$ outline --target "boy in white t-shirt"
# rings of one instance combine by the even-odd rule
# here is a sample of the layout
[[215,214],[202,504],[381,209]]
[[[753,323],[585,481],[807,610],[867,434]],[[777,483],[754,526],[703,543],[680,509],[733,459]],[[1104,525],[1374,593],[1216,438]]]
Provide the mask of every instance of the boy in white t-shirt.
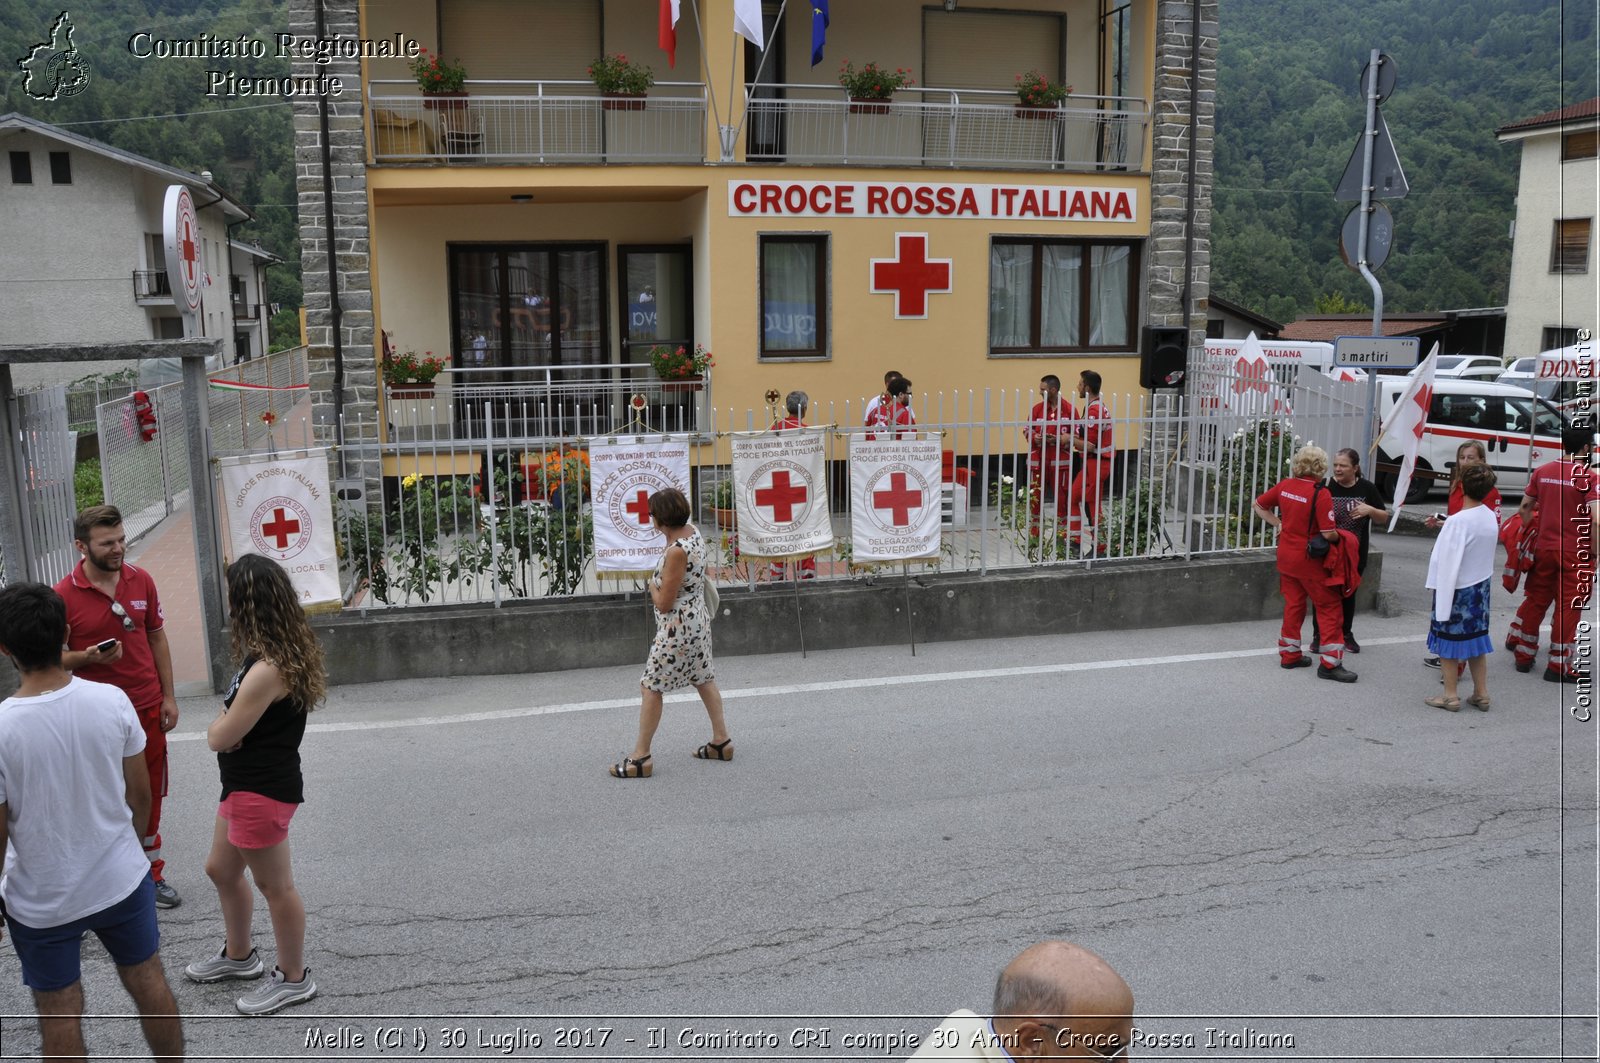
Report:
[[4,853],[0,900],[26,985],[34,991],[44,1057],[83,1057],[86,1053],[82,1027],[81,940],[91,930],[107,949],[140,1013],[144,1035],[155,1057],[183,1058],[182,1024],[160,960],[153,884],[135,825],[147,823],[152,796],[143,753],[145,735],[130,701],[119,688],[72,677],[60,664],[67,631],[65,602],[48,586],[23,582],[0,589],[0,651],[13,659],[22,679],[16,694],[0,703],[0,848]]

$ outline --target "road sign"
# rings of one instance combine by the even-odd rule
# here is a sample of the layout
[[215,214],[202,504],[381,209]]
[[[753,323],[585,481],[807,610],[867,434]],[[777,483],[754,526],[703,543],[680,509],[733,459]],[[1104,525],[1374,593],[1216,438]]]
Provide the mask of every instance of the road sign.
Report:
[[1340,336],[1335,339],[1335,365],[1368,368],[1413,368],[1418,364],[1420,352],[1420,339],[1415,337]]
[[[1376,89],[1376,101],[1381,104],[1392,94],[1396,85],[1397,75],[1397,67],[1393,58],[1385,54],[1379,57],[1378,81]],[[1363,65],[1358,84],[1363,97],[1367,91],[1370,66],[1370,61]]]
[[[1368,226],[1368,243],[1366,256],[1369,269],[1376,270],[1385,263],[1392,248],[1393,234],[1393,216],[1383,203],[1374,203]],[[1352,209],[1344,223],[1341,235],[1340,252],[1348,268],[1358,271],[1358,264],[1362,256],[1358,247],[1361,212],[1360,206]]]
[[[1385,120],[1379,113],[1376,117],[1376,134],[1373,145],[1372,193],[1375,198],[1397,199],[1404,198],[1410,190]],[[1335,192],[1335,201],[1340,202],[1360,202],[1362,196],[1363,145],[1359,139]]]

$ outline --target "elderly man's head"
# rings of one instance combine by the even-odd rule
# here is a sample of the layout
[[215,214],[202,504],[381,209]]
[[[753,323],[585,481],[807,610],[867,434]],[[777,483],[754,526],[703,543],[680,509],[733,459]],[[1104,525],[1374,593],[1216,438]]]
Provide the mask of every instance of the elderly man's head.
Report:
[[1008,964],[997,981],[993,1006],[993,1025],[1002,1045],[1014,1058],[1067,1057],[1125,1059],[1132,1034],[1134,998],[1126,982],[1098,954],[1069,942],[1051,939],[1029,947]]

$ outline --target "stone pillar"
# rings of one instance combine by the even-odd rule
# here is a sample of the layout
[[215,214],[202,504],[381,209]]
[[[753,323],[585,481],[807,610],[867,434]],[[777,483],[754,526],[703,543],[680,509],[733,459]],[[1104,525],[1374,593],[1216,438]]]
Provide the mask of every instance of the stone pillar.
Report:
[[[1192,310],[1190,349],[1202,346],[1209,300],[1210,228],[1212,205],[1218,17],[1218,0],[1201,2],[1199,70],[1190,71],[1194,9],[1191,0],[1157,0],[1154,93],[1152,103],[1153,147],[1151,165],[1151,225],[1147,272],[1149,283],[1147,322],[1153,325],[1180,326],[1184,323],[1183,292],[1186,225],[1189,202],[1188,155],[1192,133],[1196,150],[1190,301]],[[1191,80],[1198,76],[1199,90],[1196,115],[1189,116]]]
[[[296,170],[309,373],[317,442],[331,444],[337,439],[336,420],[344,417],[344,442],[355,445],[335,455],[333,476],[369,480],[369,491],[376,487],[377,454],[358,445],[378,442],[376,391],[378,379],[370,273],[364,90],[358,58],[336,58],[324,66],[310,59],[293,58],[290,73],[297,78],[339,78],[342,91],[327,94],[329,172],[332,178],[333,236],[330,246],[327,224],[321,114],[324,99],[310,94],[293,98]],[[323,35],[359,38],[357,0],[323,0]],[[316,0],[290,0],[289,32],[309,38],[318,36]],[[338,329],[343,369],[342,407],[336,404],[334,389],[334,302],[340,311]],[[335,290],[330,290],[329,257],[335,266]]]

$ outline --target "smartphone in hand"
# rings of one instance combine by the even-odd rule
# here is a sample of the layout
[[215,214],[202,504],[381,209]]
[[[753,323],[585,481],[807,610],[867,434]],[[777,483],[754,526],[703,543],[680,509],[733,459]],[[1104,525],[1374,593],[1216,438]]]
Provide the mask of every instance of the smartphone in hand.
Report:
[[117,644],[118,639],[112,638],[103,641],[97,644],[94,649],[102,654],[111,651]]

